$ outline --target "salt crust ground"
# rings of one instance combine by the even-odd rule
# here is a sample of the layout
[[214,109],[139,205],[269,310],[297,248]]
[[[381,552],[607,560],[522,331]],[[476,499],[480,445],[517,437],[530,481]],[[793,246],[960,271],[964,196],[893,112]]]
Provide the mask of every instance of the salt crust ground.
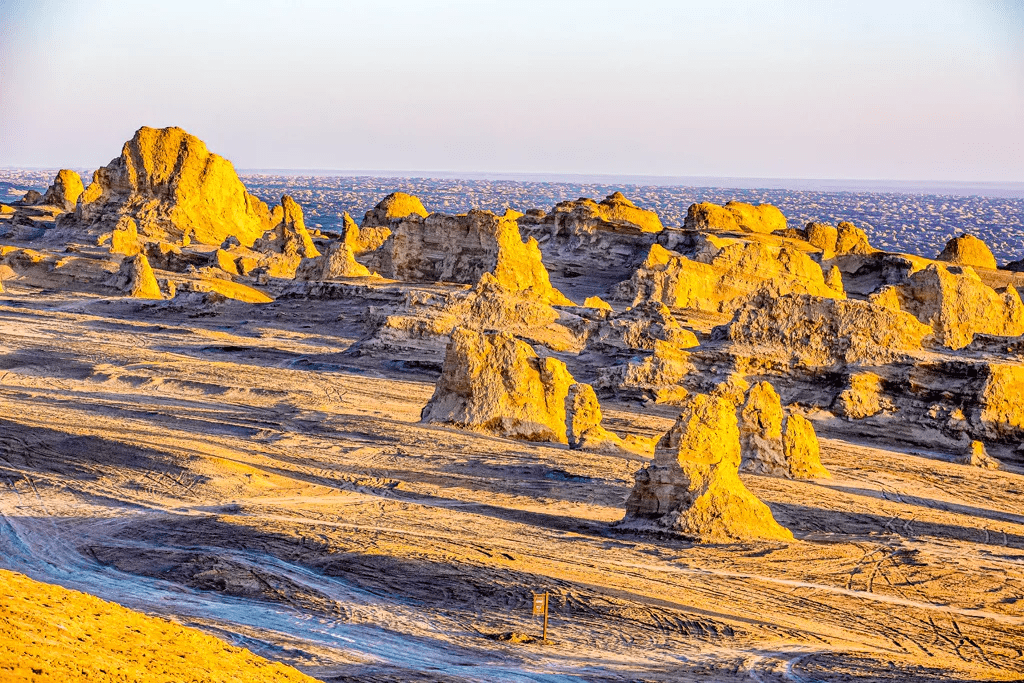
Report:
[[[822,433],[822,459],[833,480],[799,481],[743,475],[744,482],[796,536],[796,542],[700,545],[615,528],[641,461],[494,438],[416,422],[433,389],[434,376],[343,353],[360,330],[357,303],[281,301],[261,306],[228,302],[206,310],[22,289],[11,283],[0,305],[0,566],[191,625],[327,681],[616,681],[1019,680],[1024,669],[1024,479],[1017,465],[993,472],[954,464],[951,454],[889,451],[848,440],[839,421]],[[673,424],[672,408],[605,404],[605,425],[619,432],[652,436]],[[492,636],[512,631],[537,634],[529,609],[533,590],[552,591],[552,645],[503,643]]]

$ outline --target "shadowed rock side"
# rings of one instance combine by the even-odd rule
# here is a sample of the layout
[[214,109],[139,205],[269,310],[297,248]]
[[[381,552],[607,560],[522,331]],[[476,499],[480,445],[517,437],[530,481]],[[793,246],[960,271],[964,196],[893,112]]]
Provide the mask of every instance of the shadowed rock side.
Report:
[[983,240],[968,234],[964,234],[948,241],[943,250],[936,256],[937,260],[945,261],[958,265],[996,269],[997,265],[995,257]]
[[749,539],[792,540],[792,533],[777,523],[768,507],[754,496],[744,485],[738,475],[741,458],[739,432],[734,403],[720,396],[698,394],[687,400],[675,424],[658,443],[652,463],[637,472],[635,485],[626,503],[625,527],[643,527],[645,522],[703,542],[726,542]]
[[202,244],[219,245],[229,236],[236,237],[242,245],[249,246],[272,226],[270,212],[264,203],[247,192],[229,161],[209,151],[202,141],[179,128],[154,129],[143,127],[124,146],[120,156],[95,172],[91,183],[82,195],[80,205],[60,223],[100,233],[112,231],[123,215],[136,221],[140,233],[150,239],[180,243],[194,240]]
[[516,220],[522,214],[509,210],[500,217],[489,211],[474,210],[464,215],[452,216],[433,214],[425,218],[415,215],[392,222],[392,233],[367,266],[392,279],[411,281],[474,283],[485,273],[490,273],[505,287],[513,291],[526,291],[538,298],[553,304],[573,305],[568,299],[552,286],[535,239],[522,240]]
[[21,574],[0,570],[0,679],[7,683],[34,683],[38,681],[88,681],[96,683],[121,683],[127,681],[202,681],[210,683],[226,683],[243,680],[249,683],[315,683],[313,679],[286,665],[269,661],[244,649],[232,646],[215,637],[161,618],[148,616],[80,592],[35,581]]
[[731,201],[722,206],[707,202],[692,204],[689,208],[683,226],[689,230],[700,230],[769,233],[779,230],[785,230],[787,226],[786,218],[778,208],[769,204],[763,204],[756,206],[744,202]]

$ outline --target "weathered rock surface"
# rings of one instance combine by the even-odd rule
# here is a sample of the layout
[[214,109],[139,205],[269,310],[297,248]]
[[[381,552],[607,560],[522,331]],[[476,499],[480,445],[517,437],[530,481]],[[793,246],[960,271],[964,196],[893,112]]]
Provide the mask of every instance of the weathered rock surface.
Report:
[[596,385],[601,389],[614,392],[625,398],[637,398],[665,404],[677,404],[686,399],[690,392],[681,385],[683,381],[695,368],[689,353],[668,342],[655,340],[653,352],[646,354],[636,354],[639,358],[621,364],[598,368]]
[[693,204],[689,207],[684,224],[685,229],[698,230],[764,233],[769,234],[777,230],[785,230],[787,226],[786,218],[778,208],[769,204],[761,204],[757,206],[741,202],[731,201],[722,206],[706,202]]
[[235,236],[245,246],[250,245],[272,226],[269,211],[264,203],[247,192],[229,161],[209,151],[202,141],[179,128],[152,129],[143,127],[124,146],[120,156],[94,173],[92,182],[82,195],[80,205],[60,224],[102,232],[110,232],[123,215],[137,222],[139,233],[149,239],[179,243],[194,241],[204,244],[219,245],[229,236]]
[[987,469],[999,469],[1001,465],[999,460],[989,455],[983,442],[976,440],[971,442],[967,450],[958,460],[958,462],[965,465]]
[[958,265],[996,269],[997,265],[994,255],[984,241],[970,234],[963,234],[949,240],[942,251],[936,256],[937,260],[945,261]]
[[806,240],[813,246],[823,251],[827,255],[835,255],[838,239],[838,229],[826,223],[814,222],[808,222],[805,227]]
[[829,287],[819,264],[802,251],[786,246],[767,245],[759,241],[732,240],[708,236],[699,243],[693,258],[671,252],[656,244],[652,246],[646,259],[630,279],[617,285],[613,291],[613,299],[635,303],[646,301],[659,301],[671,307],[688,308],[714,312],[731,312],[743,306],[752,297],[764,289],[781,295],[791,292],[843,299],[844,294]]
[[134,256],[142,251],[142,244],[140,239],[135,221],[131,218],[127,216],[123,216],[118,221],[111,234],[110,249],[111,253],[122,254],[128,256]]
[[614,351],[653,350],[658,341],[666,342],[680,349],[686,349],[698,346],[698,341],[695,334],[681,325],[672,315],[670,310],[663,304],[657,301],[646,301],[629,308],[617,315],[613,315],[594,324],[587,340],[587,350],[605,352]]
[[978,428],[975,434],[993,440],[1016,441],[1024,440],[1024,365],[1017,364],[989,363],[985,366],[987,373],[979,393],[967,404],[972,406],[972,420]]
[[789,476],[795,479],[831,478],[830,474],[820,461],[820,447],[817,436],[812,423],[801,415],[792,413],[787,416],[784,424],[783,441],[784,455],[789,467]]
[[84,192],[83,182],[79,174],[73,170],[63,169],[58,172],[53,182],[41,198],[40,203],[54,206],[64,211],[74,211],[79,196]]
[[692,397],[686,402],[676,423],[657,444],[652,463],[637,473],[635,485],[627,501],[625,522],[627,526],[642,526],[645,522],[703,542],[724,542],[753,539],[792,540],[792,534],[776,522],[769,508],[752,494],[739,479],[740,444],[735,405],[722,397],[700,394]]
[[877,251],[870,245],[866,234],[863,230],[848,222],[840,222],[837,227],[837,236],[835,252],[839,256],[852,255],[870,255]]
[[885,410],[890,404],[883,398],[882,381],[877,374],[869,372],[861,372],[848,375],[848,386],[838,394],[832,406],[833,411],[837,416],[853,419],[861,419],[873,416]]
[[734,320],[721,332],[734,342],[772,350],[777,355],[791,357],[806,366],[823,367],[846,363],[865,362],[885,363],[902,358],[907,354],[921,350],[922,341],[931,334],[931,327],[921,323],[912,315],[859,300],[840,300],[803,294],[792,294],[778,297],[765,294],[758,297],[735,315]]
[[389,228],[393,220],[406,218],[412,216],[427,217],[428,213],[419,198],[403,192],[395,192],[388,195],[371,210],[365,214],[362,224],[361,229],[376,227]]
[[369,226],[359,227],[347,212],[344,212],[342,221],[343,225],[342,239],[355,255],[378,249],[391,234],[390,228],[381,226]]
[[1017,292],[1012,286],[1000,293],[983,283],[970,266],[951,269],[938,264],[933,264],[910,276],[905,284],[894,287],[901,308],[913,314],[921,321],[932,326],[937,342],[954,350],[970,345],[976,333],[1003,336],[1018,336],[1024,333],[1024,306]]
[[158,299],[163,298],[158,282],[145,254],[139,254],[126,258],[122,263],[119,273],[112,279],[111,284],[122,291],[127,295],[135,298]]
[[762,381],[749,388],[739,416],[739,423],[742,459],[740,470],[746,472],[786,478],[826,478],[830,476],[820,461],[820,449],[813,425],[800,414],[786,414],[779,395],[768,381]]
[[347,241],[336,240],[331,242],[322,255],[302,262],[298,268],[296,274],[296,279],[315,280],[327,280],[339,278],[360,277],[366,277],[371,275],[370,271],[364,266],[356,261],[353,249]]
[[434,214],[424,218],[415,215],[391,223],[392,234],[374,256],[379,258],[367,263],[386,278],[409,281],[474,283],[485,273],[491,273],[498,282],[510,290],[530,292],[533,296],[553,304],[573,305],[568,299],[552,286],[536,240],[522,241],[516,220],[522,214],[509,210],[500,217],[489,211],[472,210],[468,214],[453,216]]

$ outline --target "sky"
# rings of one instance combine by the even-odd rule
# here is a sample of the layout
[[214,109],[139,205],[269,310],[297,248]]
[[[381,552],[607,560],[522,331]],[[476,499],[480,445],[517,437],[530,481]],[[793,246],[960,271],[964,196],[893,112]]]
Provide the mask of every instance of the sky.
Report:
[[94,168],[109,162],[139,126],[182,126],[241,169],[318,169],[740,177],[1024,182],[1024,2],[942,0],[776,1],[432,0],[228,0],[122,1],[0,0],[0,167]]

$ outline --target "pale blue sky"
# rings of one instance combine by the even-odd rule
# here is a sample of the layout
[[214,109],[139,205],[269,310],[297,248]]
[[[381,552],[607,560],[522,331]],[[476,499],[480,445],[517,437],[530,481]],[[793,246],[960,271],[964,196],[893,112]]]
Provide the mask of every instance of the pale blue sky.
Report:
[[0,166],[98,166],[112,159],[138,126],[182,125],[241,168],[321,168],[764,177],[1024,181],[1024,2],[904,1],[817,2],[519,1],[162,1],[0,1]]

